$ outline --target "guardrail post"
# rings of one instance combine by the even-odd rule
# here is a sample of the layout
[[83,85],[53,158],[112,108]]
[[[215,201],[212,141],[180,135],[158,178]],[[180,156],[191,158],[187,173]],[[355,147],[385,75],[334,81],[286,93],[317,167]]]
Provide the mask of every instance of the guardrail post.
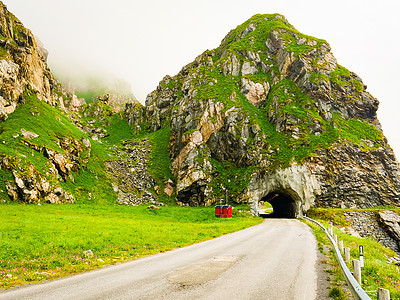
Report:
[[361,245],[359,246],[360,258],[360,265],[362,269],[364,266],[364,261],[363,250],[363,246]]
[[345,247],[344,250],[344,258],[345,262],[349,262],[350,260],[350,249],[349,247]]
[[343,241],[341,240],[339,240],[339,249],[341,253],[342,255],[344,250],[343,244]]
[[361,265],[359,260],[353,259],[353,273],[354,277],[361,286]]
[[390,300],[390,294],[389,290],[381,288],[378,288],[377,295],[377,299],[380,300]]
[[336,244],[338,243],[338,239],[337,234],[333,234],[333,238]]

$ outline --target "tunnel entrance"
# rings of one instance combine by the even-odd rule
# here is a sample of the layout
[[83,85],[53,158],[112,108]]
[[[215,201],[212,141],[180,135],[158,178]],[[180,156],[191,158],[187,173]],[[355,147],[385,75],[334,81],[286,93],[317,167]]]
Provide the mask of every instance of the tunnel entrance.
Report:
[[277,192],[273,192],[263,197],[259,202],[267,202],[271,204],[273,208],[273,212],[271,213],[266,212],[265,214],[261,214],[259,215],[265,218],[296,218],[296,207],[295,200],[289,195],[285,193]]

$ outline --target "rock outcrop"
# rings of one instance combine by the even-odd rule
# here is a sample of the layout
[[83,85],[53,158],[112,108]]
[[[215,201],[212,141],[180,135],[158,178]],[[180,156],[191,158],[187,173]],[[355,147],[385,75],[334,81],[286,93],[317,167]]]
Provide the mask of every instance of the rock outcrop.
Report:
[[377,212],[375,211],[349,211],[343,213],[345,220],[350,223],[350,226],[344,227],[340,229],[347,233],[357,237],[368,237],[374,239],[386,247],[389,248],[398,253],[400,253],[399,243],[400,239],[394,237],[391,233],[392,229],[390,224],[389,226],[385,224],[381,216],[386,214],[390,215],[395,214],[398,218],[398,215],[392,211]]
[[[171,128],[169,149],[173,173],[177,179],[177,201],[191,205],[208,205],[220,200],[226,188],[232,201],[252,203],[255,208],[259,201],[271,193],[281,193],[291,197],[295,203],[296,213],[300,215],[312,206],[331,207],[370,207],[378,205],[398,205],[400,198],[400,176],[398,163],[382,132],[377,116],[378,100],[368,93],[366,86],[356,74],[339,65],[326,41],[301,34],[280,14],[255,16],[229,33],[218,48],[206,51],[185,67],[174,77],[166,76],[155,90],[146,98],[145,119],[151,132],[167,127]],[[136,110],[130,116],[131,124],[143,116]]]
[[34,37],[30,30],[24,27],[22,23],[12,14],[8,11],[6,6],[0,2],[0,121],[7,119],[7,116],[14,111],[17,105],[23,104],[24,100],[24,95],[27,90],[36,94],[39,99],[54,106],[56,103],[57,96],[55,90],[57,84],[46,63],[45,52],[38,46]]
[[380,212],[378,213],[379,217],[379,221],[382,226],[388,233],[397,243],[398,247],[400,246],[400,216],[396,213],[392,211],[384,210],[386,211]]
[[28,140],[40,137],[35,133],[23,130],[22,136],[26,138],[22,142],[27,146],[33,150],[32,155],[42,155],[48,159],[48,171],[44,174],[38,170],[34,164],[25,160],[27,158],[23,155],[16,157],[0,154],[0,169],[12,173],[14,180],[6,181],[5,184],[7,192],[11,200],[16,201],[21,201],[29,203],[45,202],[52,203],[73,203],[75,200],[73,195],[63,190],[61,186],[51,179],[56,178],[60,182],[73,179],[71,172],[77,172],[81,168],[82,164],[87,164],[91,149],[90,141],[85,139],[81,141],[69,138],[60,139],[56,144],[64,151],[61,153],[45,146],[40,146]]
[[108,74],[102,74],[98,73],[89,75],[90,74],[79,73],[77,74],[70,74],[67,76],[62,74],[58,74],[57,78],[69,94],[76,94],[84,98],[87,103],[91,103],[103,99],[107,98],[108,104],[117,112],[124,110],[126,104],[139,104],[139,102],[131,91],[131,85],[127,82],[121,79]]

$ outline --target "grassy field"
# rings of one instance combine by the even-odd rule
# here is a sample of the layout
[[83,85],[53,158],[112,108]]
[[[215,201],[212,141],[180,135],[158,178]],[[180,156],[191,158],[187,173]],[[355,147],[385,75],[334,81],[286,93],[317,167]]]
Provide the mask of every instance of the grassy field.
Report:
[[[135,207],[118,206],[72,205],[18,205],[2,204],[0,210],[0,288],[5,289],[18,285],[52,279],[93,269],[106,265],[131,260],[206,240],[260,223],[262,219],[253,217],[247,213],[234,208],[234,215],[232,219],[221,219],[215,218],[213,208],[163,207],[157,210],[149,209],[143,206]],[[91,250],[93,254],[84,255],[86,250]]]
[[[352,211],[348,209],[316,209],[313,213],[311,217],[318,220],[327,228],[329,222],[333,221],[334,227],[334,233],[338,235],[338,240],[343,240],[344,247],[350,247],[351,259],[359,259],[359,246],[362,245],[364,250],[364,260],[365,266],[362,270],[362,286],[365,291],[376,291],[378,287],[384,288],[389,290],[391,295],[391,299],[400,299],[400,276],[399,267],[391,263],[387,263],[388,257],[396,256],[395,252],[383,246],[374,240],[369,238],[360,238],[349,235],[339,230],[339,228],[351,225],[343,218],[343,211]],[[384,210],[381,208],[370,209],[367,211],[375,211]],[[352,272],[352,264],[348,262],[348,267]],[[318,241],[318,236],[319,234],[314,231]],[[399,214],[400,210],[394,210]],[[329,243],[327,239],[325,243]],[[337,279],[341,279],[340,275]]]

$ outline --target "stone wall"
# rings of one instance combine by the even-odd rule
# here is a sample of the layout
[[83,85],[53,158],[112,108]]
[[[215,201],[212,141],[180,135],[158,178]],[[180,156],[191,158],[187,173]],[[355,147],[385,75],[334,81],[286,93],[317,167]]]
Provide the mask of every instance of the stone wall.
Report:
[[[346,221],[350,223],[351,227],[342,228],[343,231],[354,236],[367,237],[374,239],[384,246],[393,250],[399,254],[400,252],[400,246],[399,248],[400,239],[393,234],[393,229],[400,221],[400,216],[394,212],[390,211],[379,212],[373,211],[355,211],[351,212],[345,212],[344,215]],[[393,217],[396,218],[392,226],[388,221],[390,216],[393,221]]]

